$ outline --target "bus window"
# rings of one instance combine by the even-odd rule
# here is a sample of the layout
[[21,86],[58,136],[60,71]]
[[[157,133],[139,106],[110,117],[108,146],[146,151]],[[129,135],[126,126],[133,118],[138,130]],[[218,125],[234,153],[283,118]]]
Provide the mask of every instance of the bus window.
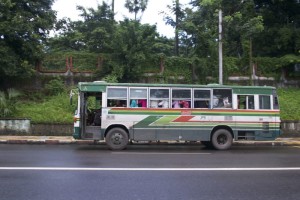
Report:
[[172,107],[175,108],[190,108],[191,106],[191,90],[189,89],[172,89]]
[[130,88],[130,107],[147,107],[147,89],[145,88]]
[[228,89],[213,89],[213,108],[232,108],[232,90]]
[[126,107],[127,105],[127,88],[108,88],[107,91],[107,106],[110,107]]
[[239,95],[237,96],[238,100],[238,109],[254,109],[254,96],[252,95]]
[[153,108],[169,108],[169,89],[158,89],[154,88],[156,89],[150,89],[150,107]]
[[276,91],[277,90],[273,90],[273,109],[279,109],[279,105],[278,98]]
[[271,109],[271,105],[270,96],[264,95],[260,95],[259,98],[259,109]]
[[194,93],[194,108],[209,108],[210,104],[210,90],[196,90],[195,88]]

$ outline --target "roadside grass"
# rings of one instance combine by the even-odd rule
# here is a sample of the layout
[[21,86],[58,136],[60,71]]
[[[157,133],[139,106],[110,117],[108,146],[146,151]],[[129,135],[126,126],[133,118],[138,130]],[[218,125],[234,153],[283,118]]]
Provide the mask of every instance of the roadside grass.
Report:
[[[76,108],[76,98],[73,99],[73,105],[70,105],[69,95],[65,92],[57,95],[34,99],[20,100],[17,104],[17,111],[14,115],[14,117],[30,118],[33,123],[55,123],[68,124],[73,123],[73,118],[74,112]],[[281,112],[281,120],[300,120],[300,89],[296,88],[278,88],[279,101]]]
[[279,102],[281,113],[281,120],[300,120],[300,89],[298,88],[282,88],[278,89]]
[[22,100],[17,103],[17,112],[14,117],[30,118],[33,123],[59,123],[64,124],[73,122],[73,117],[76,106],[75,100],[71,106],[70,104],[69,95],[65,93],[62,93],[57,95],[46,97],[45,99],[37,101],[30,101]]

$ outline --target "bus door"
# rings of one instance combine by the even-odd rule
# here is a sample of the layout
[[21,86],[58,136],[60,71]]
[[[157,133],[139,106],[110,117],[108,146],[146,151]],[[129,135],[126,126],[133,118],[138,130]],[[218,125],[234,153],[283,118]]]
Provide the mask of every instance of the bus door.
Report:
[[81,112],[82,133],[81,131],[82,138],[86,139],[90,139],[97,140],[102,139],[101,136],[101,111],[102,93],[90,92],[85,92],[87,93],[82,93],[81,98],[82,105],[81,106]]

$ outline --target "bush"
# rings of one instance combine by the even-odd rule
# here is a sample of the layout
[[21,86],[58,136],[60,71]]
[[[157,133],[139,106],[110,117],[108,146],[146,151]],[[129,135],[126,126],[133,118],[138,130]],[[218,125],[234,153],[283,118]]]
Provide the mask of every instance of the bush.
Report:
[[279,100],[281,112],[280,118],[281,116],[281,120],[300,120],[300,100],[299,102],[300,96],[300,90],[297,88],[281,88],[283,89],[278,89]]
[[46,84],[45,87],[47,94],[52,95],[57,95],[63,93],[65,91],[65,87],[63,81],[58,76],[58,78],[50,80],[49,83]]

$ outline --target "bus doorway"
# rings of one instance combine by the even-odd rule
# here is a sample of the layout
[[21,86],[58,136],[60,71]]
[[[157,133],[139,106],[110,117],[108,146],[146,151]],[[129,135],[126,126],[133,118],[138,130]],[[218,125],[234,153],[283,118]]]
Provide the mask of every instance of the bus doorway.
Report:
[[102,97],[102,93],[96,92],[85,92],[87,93],[83,93],[82,104],[81,118],[81,122],[84,123],[82,127],[82,132],[81,134],[83,139],[94,139],[98,140],[102,139],[101,136],[101,117]]

